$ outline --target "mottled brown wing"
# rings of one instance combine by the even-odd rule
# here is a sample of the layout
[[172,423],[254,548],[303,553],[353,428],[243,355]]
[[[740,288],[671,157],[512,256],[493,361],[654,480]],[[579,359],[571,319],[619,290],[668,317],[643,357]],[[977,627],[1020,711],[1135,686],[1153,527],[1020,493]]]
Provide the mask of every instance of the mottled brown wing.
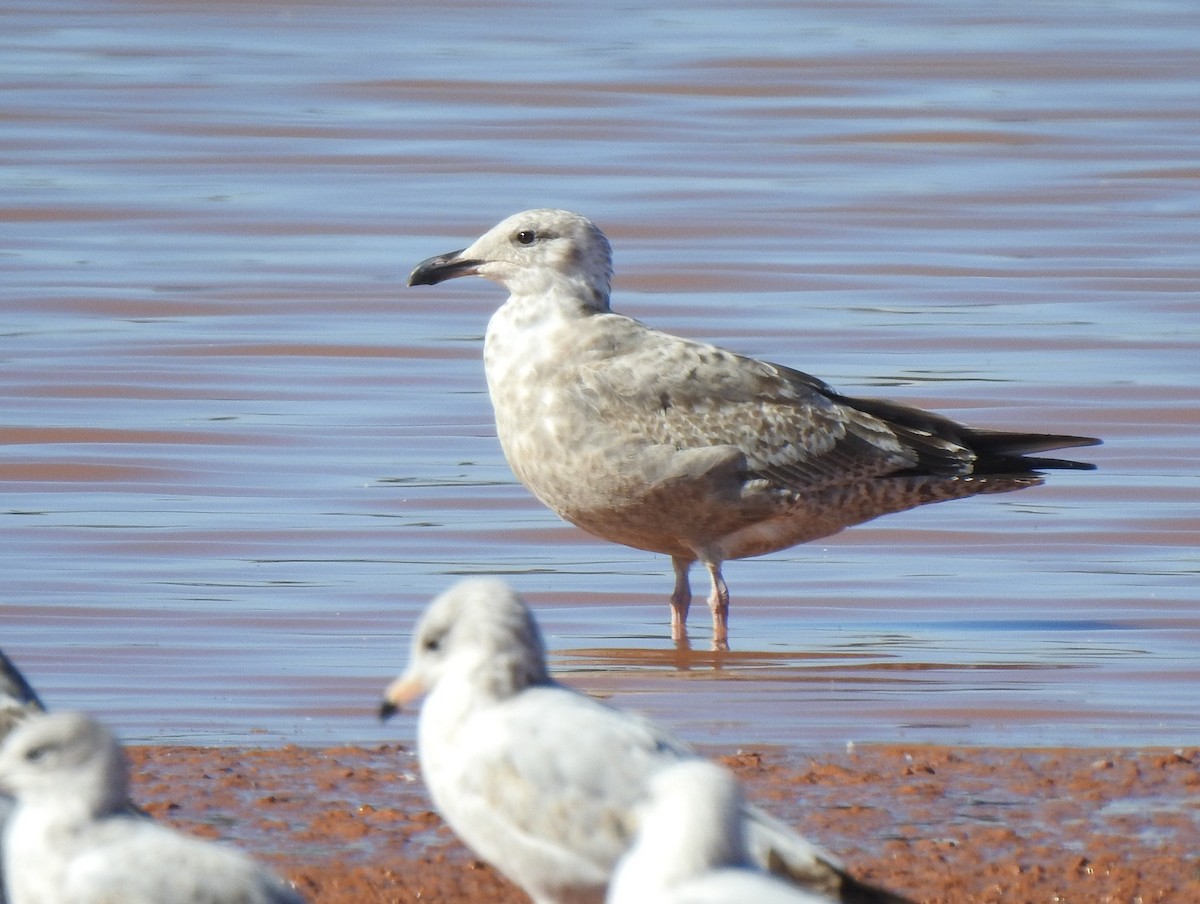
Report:
[[843,403],[824,383],[799,371],[747,358],[716,347],[656,332],[631,319],[609,314],[604,333],[609,346],[580,367],[579,401],[591,409],[590,414],[649,444],[663,444],[685,449],[734,445],[745,455],[747,476],[804,491],[917,468],[925,457],[939,459],[946,473],[969,471],[971,453],[952,442],[906,427],[896,427],[870,413]]

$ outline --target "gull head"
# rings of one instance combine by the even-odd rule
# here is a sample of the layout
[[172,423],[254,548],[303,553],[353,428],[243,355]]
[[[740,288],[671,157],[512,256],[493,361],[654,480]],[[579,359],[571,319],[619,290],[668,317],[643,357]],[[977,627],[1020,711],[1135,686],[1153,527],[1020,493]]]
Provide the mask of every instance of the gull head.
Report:
[[433,693],[439,686],[464,689],[471,699],[486,702],[506,699],[533,685],[549,683],[542,637],[526,603],[506,584],[498,579],[465,579],[432,601],[416,625],[408,669],[386,689],[379,713],[384,720],[422,696]]
[[465,249],[436,256],[423,261],[410,273],[409,286],[433,285],[458,276],[477,275],[500,283],[514,296],[544,296],[575,299],[589,309],[607,311],[612,271],[611,248],[604,234],[587,218],[569,211],[554,209],[533,209],[510,216],[487,232]]
[[60,712],[33,716],[13,731],[0,747],[0,787],[23,803],[36,804],[49,800],[70,804],[93,817],[121,808],[126,802],[128,782],[126,761],[120,744],[106,728],[93,718],[80,713]]

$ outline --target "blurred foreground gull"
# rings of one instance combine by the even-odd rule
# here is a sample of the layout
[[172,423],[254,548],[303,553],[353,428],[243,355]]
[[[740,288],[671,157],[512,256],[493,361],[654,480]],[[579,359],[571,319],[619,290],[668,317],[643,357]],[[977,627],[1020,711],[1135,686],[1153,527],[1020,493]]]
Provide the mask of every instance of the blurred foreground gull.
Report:
[[127,767],[121,746],[102,725],[85,715],[67,712],[33,717],[13,731],[0,748],[0,789],[18,800],[4,836],[5,875],[10,904],[295,904],[304,904],[301,896],[232,848],[187,836],[151,821],[127,814]]
[[811,375],[654,330],[609,308],[611,252],[604,234],[587,219],[566,210],[536,209],[513,215],[462,250],[422,261],[408,278],[412,287],[472,274],[498,282],[511,293],[487,327],[484,358],[499,440],[514,472],[523,484],[558,515],[602,539],[671,556],[675,574],[671,619],[673,639],[685,644],[692,562],[701,561],[710,574],[714,650],[727,649],[728,590],[720,569],[725,560],[761,555],[826,536],[881,515],[954,498],[1026,488],[1042,483],[1041,468],[1092,469],[1090,464],[1028,455],[1054,449],[1097,444],[1096,438],[975,430],[935,414],[885,401],[847,398]]
[[[424,694],[418,726],[418,750],[423,778],[438,812],[473,851],[523,888],[537,904],[600,904],[614,868],[631,843],[636,826],[635,807],[645,797],[651,777],[665,766],[696,757],[686,746],[644,719],[608,706],[551,680],[539,630],[525,603],[502,581],[477,579],[460,582],[432,602],[415,629],[409,667],[386,691],[380,715],[385,718]],[[898,902],[904,899],[863,885],[845,874],[839,861],[755,807],[743,806],[740,814],[752,860],[805,888],[848,902]]]
[[827,897],[799,890],[754,867],[747,854],[741,820],[742,795],[734,776],[715,764],[703,761],[685,761],[660,771],[649,783],[649,799],[638,808],[638,829],[635,844],[619,863],[605,904],[830,904]]
[[[16,728],[34,715],[44,712],[44,706],[35,691],[9,657],[0,650],[0,743]],[[0,795],[0,904],[7,904],[4,876],[3,838],[6,826],[14,805],[13,799]]]

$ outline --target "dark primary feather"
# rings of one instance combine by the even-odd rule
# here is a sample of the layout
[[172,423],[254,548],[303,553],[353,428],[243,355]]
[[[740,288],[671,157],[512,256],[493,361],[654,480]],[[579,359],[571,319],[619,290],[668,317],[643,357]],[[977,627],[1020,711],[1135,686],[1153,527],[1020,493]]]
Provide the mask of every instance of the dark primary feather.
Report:
[[602,349],[577,386],[601,422],[618,423],[633,437],[640,434],[650,441],[686,449],[727,444],[739,447],[746,456],[748,479],[757,479],[802,492],[874,478],[925,476],[1032,476],[1040,469],[1094,469],[1094,465],[1062,459],[1025,457],[1027,453],[1097,444],[1099,440],[1077,436],[974,430],[944,416],[887,400],[854,398],[840,394],[821,379],[788,367],[748,358],[723,349],[653,331],[659,342],[644,343],[644,325],[621,315],[608,314],[612,346]]
[[[972,429],[946,417],[886,400],[850,398],[833,393],[833,398],[840,403],[872,415],[897,428],[899,433],[918,444],[926,437],[934,437],[969,451],[975,457],[968,473],[979,475],[1027,475],[1045,469],[1095,470],[1095,464],[1055,458],[1028,457],[1028,453],[1101,444],[1099,439],[1072,435],[1011,432]],[[922,456],[920,470],[935,474],[940,473],[938,457],[935,453],[929,462]]]

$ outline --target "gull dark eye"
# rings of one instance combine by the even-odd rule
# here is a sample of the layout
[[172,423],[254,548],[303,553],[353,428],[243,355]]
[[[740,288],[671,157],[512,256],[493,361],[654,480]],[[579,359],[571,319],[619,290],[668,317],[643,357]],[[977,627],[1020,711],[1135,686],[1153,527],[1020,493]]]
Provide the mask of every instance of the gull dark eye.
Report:
[[532,230],[521,230],[515,235],[517,242],[523,245],[531,245],[535,243],[538,237],[536,232]]
[[47,744],[31,748],[25,752],[24,757],[28,762],[37,762],[44,758],[52,749],[52,745]]

